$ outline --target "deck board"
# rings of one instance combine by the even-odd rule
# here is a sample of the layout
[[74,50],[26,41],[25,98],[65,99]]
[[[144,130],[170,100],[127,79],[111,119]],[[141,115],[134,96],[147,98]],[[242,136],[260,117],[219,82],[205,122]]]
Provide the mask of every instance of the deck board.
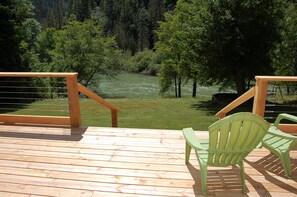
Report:
[[[52,196],[83,196],[92,197],[117,196],[121,197],[132,196],[201,196],[201,191],[199,166],[194,154],[192,153],[189,166],[184,164],[184,140],[181,131],[167,130],[136,129],[92,127],[75,129],[47,127],[13,126],[0,125],[0,196],[20,196],[29,197]],[[208,175],[208,196],[216,197],[221,196],[297,196],[297,150],[291,151],[293,176],[291,180],[285,178],[279,159],[263,148],[254,150],[245,160],[246,184],[249,192],[245,195],[241,193],[239,170],[237,166],[226,168],[209,168]],[[207,132],[197,132],[198,137],[207,138]]]

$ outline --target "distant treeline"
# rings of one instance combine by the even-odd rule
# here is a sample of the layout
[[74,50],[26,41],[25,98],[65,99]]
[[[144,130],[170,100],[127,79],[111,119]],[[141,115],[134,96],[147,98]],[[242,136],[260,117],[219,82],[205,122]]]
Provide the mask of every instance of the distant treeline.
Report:
[[156,36],[155,31],[158,25],[158,21],[162,21],[164,12],[169,11],[174,9],[177,0],[98,0],[32,0],[32,2],[35,7],[35,17],[40,22],[43,29],[50,27],[61,29],[67,22],[71,18],[81,22],[87,19],[93,19],[99,21],[103,26],[103,31],[106,36],[115,36],[115,39],[121,49],[125,51],[129,50],[134,54],[138,51],[143,51],[145,48],[152,49],[156,40]]

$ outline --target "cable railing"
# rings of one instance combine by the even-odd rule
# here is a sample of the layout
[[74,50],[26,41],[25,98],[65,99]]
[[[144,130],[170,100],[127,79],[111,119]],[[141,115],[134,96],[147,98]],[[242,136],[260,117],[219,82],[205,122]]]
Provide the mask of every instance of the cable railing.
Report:
[[120,110],[113,106],[84,86],[78,83],[77,78],[77,73],[46,73],[12,72],[0,72],[0,122],[3,124],[21,124],[54,125],[64,125],[74,127],[81,127],[81,116],[79,98],[80,92],[111,110],[112,127],[118,127],[118,111]]
[[[271,91],[268,91],[268,82],[297,82],[297,76],[255,76],[256,82],[255,86],[242,95],[232,102],[226,106],[218,112],[216,114],[217,117],[221,118],[225,117],[227,113],[234,109],[248,100],[252,98],[254,98],[252,112],[264,117],[265,110],[266,106],[267,95],[269,95]],[[287,132],[292,133],[297,133],[297,124],[283,124],[279,126],[281,127],[281,129]]]

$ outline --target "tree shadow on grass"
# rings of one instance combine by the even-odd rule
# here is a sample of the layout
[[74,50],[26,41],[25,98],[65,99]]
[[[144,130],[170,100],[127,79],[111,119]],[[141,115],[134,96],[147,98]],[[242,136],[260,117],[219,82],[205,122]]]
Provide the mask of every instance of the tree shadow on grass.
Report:
[[[213,102],[214,101],[208,100],[210,101],[200,101],[197,103],[192,105],[191,108],[202,111],[206,111],[207,112],[206,115],[211,116],[213,116],[227,105],[230,103],[225,104],[221,104]],[[251,112],[252,110],[252,105],[248,104],[243,104],[230,111],[228,114],[231,114],[239,112]]]
[[223,106],[218,104],[214,104],[211,100],[207,101],[200,101],[195,104],[193,104],[192,103],[191,108],[201,111],[205,111],[207,112],[206,115],[212,116],[216,114],[217,112],[223,108]]

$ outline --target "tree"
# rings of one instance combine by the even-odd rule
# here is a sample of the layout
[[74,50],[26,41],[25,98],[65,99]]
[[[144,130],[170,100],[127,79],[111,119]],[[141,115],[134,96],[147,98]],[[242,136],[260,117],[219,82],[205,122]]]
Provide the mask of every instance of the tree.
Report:
[[141,8],[138,12],[137,30],[138,34],[138,40],[137,49],[140,51],[142,51],[146,49],[149,49],[153,46],[149,45],[151,44],[150,40],[151,34],[150,30],[151,22],[148,11],[144,8]]
[[75,15],[77,20],[81,22],[83,21],[91,18],[91,14],[93,9],[95,9],[96,5],[96,2],[93,0],[70,0],[69,4],[69,8],[68,17],[71,15]]
[[181,76],[182,76],[180,67],[181,67],[180,61],[181,49],[179,45],[178,46],[178,41],[176,37],[178,28],[176,26],[175,19],[174,15],[167,13],[165,16],[165,22],[160,23],[160,27],[157,32],[158,37],[158,41],[155,46],[158,54],[161,56],[161,67],[159,75],[160,93],[164,93],[168,91],[171,86],[174,85],[175,93],[176,97],[181,97]]
[[21,61],[22,71],[30,71],[30,65],[36,63],[36,58],[35,47],[37,39],[37,36],[40,34],[41,30],[40,24],[35,19],[31,18],[29,18],[22,22],[20,29],[19,28],[20,36],[21,40],[19,48],[21,53]]
[[232,82],[236,83],[237,93],[242,95],[246,90],[246,82],[254,78],[255,75],[271,74],[273,71],[271,61],[270,54],[279,38],[279,34],[277,30],[278,25],[277,21],[280,16],[278,9],[279,5],[276,0],[260,0],[256,1],[244,0],[215,0],[209,1],[208,8],[209,14],[205,16],[204,21],[205,30],[204,34],[201,38],[203,41],[201,54],[203,57],[206,74],[212,83]]
[[121,55],[113,38],[111,37],[104,37],[101,28],[93,21],[87,20],[83,22],[73,21],[60,30],[49,29],[39,37],[38,41],[40,57],[43,58],[42,67],[40,65],[35,67],[34,70],[42,71],[41,68],[45,71],[50,72],[78,72],[78,79],[83,85],[87,86],[100,79],[100,76],[109,77],[113,77],[119,72],[120,59]]
[[156,53],[151,50],[145,49],[142,51],[137,52],[134,56],[131,56],[126,62],[125,60],[125,65],[124,69],[128,71],[128,72],[132,72],[145,74],[152,75],[157,75],[159,69],[158,64],[157,53]]
[[0,2],[0,49],[1,67],[1,71],[16,71],[18,70],[17,65],[21,64],[20,63],[20,59],[19,42],[20,42],[17,36],[17,31],[15,27],[15,23],[13,22],[15,19],[14,15],[12,10],[13,2],[9,0],[5,0]]
[[27,0],[5,0],[0,2],[0,30],[0,45],[1,71],[28,71],[28,61],[30,57],[29,52],[32,48],[39,29],[39,25],[33,18],[33,12],[34,6]]
[[[52,52],[55,48],[55,34],[56,34],[58,30],[54,28],[48,28],[46,29],[40,33],[36,41],[36,45],[35,48],[37,55],[38,53],[38,58],[41,64],[43,63],[48,64],[52,62],[53,61]],[[35,68],[33,69],[36,71],[41,71],[42,69],[42,65],[41,68],[37,68],[38,66],[39,65],[34,65]]]
[[158,41],[156,44],[156,48],[162,59],[160,74],[159,73],[160,78],[161,92],[167,92],[171,85],[175,86],[176,97],[181,97],[181,87],[182,81],[193,80],[193,87],[192,96],[196,97],[196,92],[197,82],[202,83],[204,78],[202,73],[201,64],[202,60],[200,58],[200,39],[202,30],[203,30],[201,13],[202,15],[205,11],[205,6],[202,2],[192,1],[185,1],[179,0],[173,13],[165,13],[165,22],[160,22],[160,27],[157,32],[158,37]]
[[286,1],[283,8],[284,10],[284,17],[282,21],[281,22],[282,25],[281,30],[281,36],[282,40],[277,47],[274,54],[273,58],[274,62],[275,74],[278,75],[296,76],[297,74],[297,58],[296,60],[297,52],[297,39],[296,41],[297,33],[297,3],[295,2],[290,1]]

